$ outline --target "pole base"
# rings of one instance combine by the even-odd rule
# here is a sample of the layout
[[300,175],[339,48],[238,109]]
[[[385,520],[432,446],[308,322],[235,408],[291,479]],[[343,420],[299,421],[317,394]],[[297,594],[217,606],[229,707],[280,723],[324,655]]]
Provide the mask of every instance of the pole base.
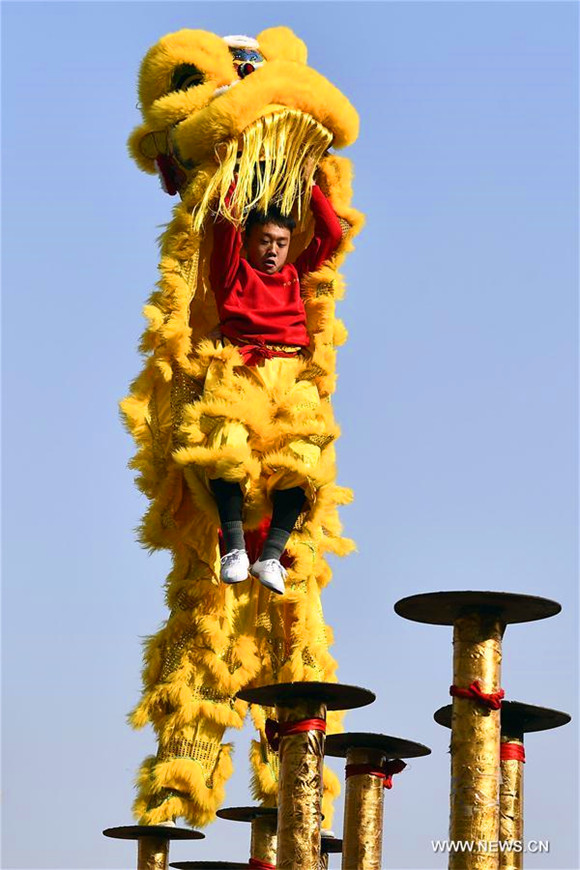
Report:
[[540,597],[513,593],[481,591],[449,591],[419,594],[401,599],[395,603],[394,610],[400,617],[427,624],[452,625],[461,617],[473,612],[487,612],[497,614],[504,624],[521,623],[548,618],[561,612],[561,606],[558,602]]

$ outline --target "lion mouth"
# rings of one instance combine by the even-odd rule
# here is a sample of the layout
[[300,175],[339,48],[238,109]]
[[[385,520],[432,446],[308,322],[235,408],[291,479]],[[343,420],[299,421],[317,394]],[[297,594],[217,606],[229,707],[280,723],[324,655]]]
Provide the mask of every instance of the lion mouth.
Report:
[[[201,200],[193,211],[193,227],[199,231],[209,211],[218,212],[239,226],[250,209],[257,208],[265,212],[271,203],[276,203],[284,214],[289,214],[295,207],[299,221],[307,205],[314,172],[318,164],[332,143],[333,137],[329,130],[311,116],[299,110],[285,108],[260,117],[245,129],[239,136],[222,143],[216,150],[218,166]],[[226,199],[235,178],[236,184],[231,199]]]

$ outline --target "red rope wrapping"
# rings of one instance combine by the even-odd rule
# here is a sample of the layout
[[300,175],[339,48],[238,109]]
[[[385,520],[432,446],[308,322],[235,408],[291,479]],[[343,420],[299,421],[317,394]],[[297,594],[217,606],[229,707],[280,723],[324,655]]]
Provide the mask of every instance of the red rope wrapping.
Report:
[[260,364],[260,362],[277,357],[296,357],[299,349],[290,352],[277,349],[269,346],[263,340],[257,339],[250,344],[242,344],[237,347],[243,360],[243,364],[247,366],[255,366]]
[[278,751],[281,738],[313,730],[326,733],[326,720],[317,718],[279,723],[273,719],[267,718],[265,725],[265,734],[270,747],[274,752]]
[[354,775],[367,774],[377,776],[383,779],[383,787],[387,789],[392,789],[392,776],[400,772],[406,768],[406,763],[399,759],[386,762],[380,767],[370,764],[354,764],[346,765],[345,774],[346,778]]
[[507,760],[517,760],[525,763],[525,752],[523,744],[510,742],[502,742],[500,750],[500,758],[502,761]]
[[264,862],[258,859],[250,858],[249,863],[249,868],[255,868],[255,870],[276,870],[276,866],[270,863]]
[[474,681],[467,689],[458,687],[453,684],[450,688],[450,692],[451,696],[475,700],[478,703],[490,709],[497,710],[501,709],[501,702],[505,695],[504,689],[500,689],[496,692],[487,694],[482,691],[478,682]]

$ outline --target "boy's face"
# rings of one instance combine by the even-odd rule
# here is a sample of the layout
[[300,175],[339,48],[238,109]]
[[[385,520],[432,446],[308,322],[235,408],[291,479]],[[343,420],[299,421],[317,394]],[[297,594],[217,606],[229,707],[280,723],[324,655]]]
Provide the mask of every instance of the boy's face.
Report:
[[244,242],[247,258],[253,267],[268,274],[273,274],[279,271],[284,265],[287,259],[291,235],[291,230],[269,222],[263,225],[254,225],[249,232],[245,234]]

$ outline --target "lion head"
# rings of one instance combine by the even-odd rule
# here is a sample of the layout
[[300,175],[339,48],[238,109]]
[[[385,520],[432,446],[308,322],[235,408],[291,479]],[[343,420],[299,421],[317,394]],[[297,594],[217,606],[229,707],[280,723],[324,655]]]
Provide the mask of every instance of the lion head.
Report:
[[[139,99],[144,122],[133,131],[128,144],[133,157],[144,171],[160,174],[168,193],[178,193],[191,204],[196,229],[200,229],[210,204],[236,221],[251,207],[266,208],[271,200],[277,201],[285,213],[301,203],[301,191],[309,190],[314,170],[330,146],[341,148],[355,141],[358,130],[358,116],[346,97],[328,80],[307,65],[307,50],[303,42],[287,27],[267,28],[254,39],[240,35],[222,38],[210,32],[186,29],[165,36],[144,56],[139,79]],[[235,175],[237,180],[233,201],[226,203],[226,196]]]

